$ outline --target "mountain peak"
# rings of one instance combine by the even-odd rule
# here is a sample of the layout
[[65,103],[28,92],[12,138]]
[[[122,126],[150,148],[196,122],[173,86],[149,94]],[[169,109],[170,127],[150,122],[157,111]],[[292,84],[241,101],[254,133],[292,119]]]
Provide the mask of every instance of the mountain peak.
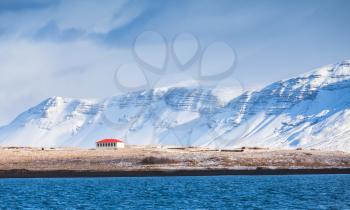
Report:
[[327,79],[336,78],[344,80],[344,79],[348,79],[348,78],[350,74],[350,60],[344,60],[344,61],[336,63],[337,64],[327,65],[325,66],[312,71],[301,75],[301,76],[306,77],[314,77]]
[[277,86],[286,87],[290,90],[302,90],[304,91],[309,90],[313,90],[329,86],[346,81],[350,80],[350,60],[346,60],[335,64],[327,65],[322,67],[289,79],[283,80],[272,84],[266,87],[271,88]]

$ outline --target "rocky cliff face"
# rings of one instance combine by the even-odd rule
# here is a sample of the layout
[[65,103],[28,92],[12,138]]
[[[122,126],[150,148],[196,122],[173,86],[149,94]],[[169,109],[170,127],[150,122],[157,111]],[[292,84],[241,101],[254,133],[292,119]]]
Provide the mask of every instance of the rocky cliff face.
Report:
[[218,148],[249,146],[292,148],[298,147],[350,151],[350,79],[350,61],[345,61],[340,63],[324,67],[303,75],[287,80],[276,82],[258,91],[246,92],[223,105],[218,95],[211,88],[195,87],[177,87],[156,89],[136,92],[101,100],[85,100],[56,97],[50,98],[20,115],[7,126],[0,128],[0,145],[35,146],[70,146],[93,147],[95,141],[101,138],[114,137],[123,138],[128,144],[155,144],[189,146],[200,146]]

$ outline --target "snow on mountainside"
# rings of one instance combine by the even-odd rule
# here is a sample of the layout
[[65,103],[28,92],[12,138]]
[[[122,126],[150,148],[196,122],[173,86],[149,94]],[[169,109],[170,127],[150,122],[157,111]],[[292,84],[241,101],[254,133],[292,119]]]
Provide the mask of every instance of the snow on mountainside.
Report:
[[221,103],[216,90],[200,87],[170,87],[136,92],[101,100],[85,100],[56,97],[50,98],[20,115],[8,125],[0,128],[0,145],[33,146],[67,146],[94,147],[95,141],[102,138],[117,137],[122,138],[129,144],[151,144],[210,147],[215,148],[225,148],[247,146],[253,146],[287,148],[309,148],[350,151],[350,61],[345,61],[334,65],[330,65],[309,73],[287,80],[276,82],[258,91],[246,92],[225,104]]

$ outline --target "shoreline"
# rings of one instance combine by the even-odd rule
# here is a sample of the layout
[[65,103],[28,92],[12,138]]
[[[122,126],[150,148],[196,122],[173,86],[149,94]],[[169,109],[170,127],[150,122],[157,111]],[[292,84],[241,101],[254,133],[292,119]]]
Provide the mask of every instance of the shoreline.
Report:
[[263,168],[259,169],[222,169],[198,169],[160,170],[120,170],[106,171],[84,170],[54,170],[50,171],[44,170],[30,170],[22,169],[0,170],[0,179],[7,178],[86,178],[91,177],[91,178],[114,177],[158,177],[181,176],[228,176],[247,175],[251,176],[278,175],[311,175],[334,174],[350,174],[350,168],[324,168],[312,169],[308,168],[302,169],[272,169]]
[[98,150],[71,148],[52,148],[43,150],[40,148],[0,148],[0,178],[39,178],[70,177],[135,177],[158,176],[208,176],[231,175],[282,175],[305,174],[350,174],[350,153],[335,151],[297,150],[280,150],[264,148],[244,148],[237,150],[208,150],[201,148],[171,148],[137,147],[129,147],[119,150]]

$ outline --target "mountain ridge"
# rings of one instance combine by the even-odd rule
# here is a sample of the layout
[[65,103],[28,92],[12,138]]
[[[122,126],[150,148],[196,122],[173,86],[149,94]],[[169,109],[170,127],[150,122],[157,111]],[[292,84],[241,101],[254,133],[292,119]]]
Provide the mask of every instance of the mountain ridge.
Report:
[[226,148],[246,146],[255,146],[279,148],[309,148],[350,151],[350,140],[347,136],[350,132],[350,61],[346,60],[335,64],[325,66],[315,70],[289,79],[277,81],[258,90],[245,92],[224,104],[220,103],[220,99],[212,89],[203,87],[179,87],[159,88],[143,91],[134,92],[99,100],[52,97],[45,100],[38,105],[22,113],[6,126],[0,127],[0,145],[33,146],[66,146],[93,147],[96,140],[106,137],[114,137],[123,138],[128,144],[142,144],[192,146],[198,146],[214,148]]

